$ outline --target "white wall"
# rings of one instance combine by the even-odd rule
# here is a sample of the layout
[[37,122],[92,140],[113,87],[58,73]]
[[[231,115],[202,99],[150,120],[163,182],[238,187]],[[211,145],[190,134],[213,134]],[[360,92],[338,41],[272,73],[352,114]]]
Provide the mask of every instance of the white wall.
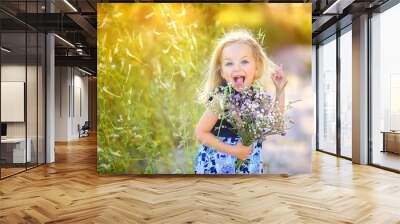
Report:
[[56,67],[56,74],[55,113],[56,126],[55,141],[67,141],[79,138],[78,128],[78,124],[83,125],[88,119],[88,78],[77,69],[69,67]]
[[55,70],[55,141],[68,141],[68,130],[69,126],[68,124],[69,110],[68,112],[69,106],[69,101],[68,103],[69,98],[68,94],[70,81],[69,68],[65,67],[56,67]]
[[72,96],[74,100],[74,106],[72,115],[73,119],[71,120],[72,122],[72,126],[71,135],[75,138],[77,138],[79,134],[78,131],[78,124],[83,125],[85,121],[88,121],[88,78],[86,77],[82,77],[80,71],[77,76],[77,73],[76,75],[77,70],[75,70],[74,81],[73,86],[74,84],[74,96]]
[[[2,65],[1,68],[1,81],[20,81],[25,82],[25,64],[23,65]],[[29,70],[29,67],[28,68]]]

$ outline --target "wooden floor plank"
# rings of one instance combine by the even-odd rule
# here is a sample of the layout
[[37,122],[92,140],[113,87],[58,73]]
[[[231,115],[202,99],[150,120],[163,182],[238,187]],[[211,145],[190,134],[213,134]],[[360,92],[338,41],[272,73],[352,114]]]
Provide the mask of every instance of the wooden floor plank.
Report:
[[165,176],[150,177],[126,176],[99,176],[96,172],[96,138],[93,136],[76,141],[56,145],[56,163],[42,166],[0,181],[0,223],[400,223],[400,175],[369,166],[355,165],[349,161],[318,152],[313,152],[313,173],[286,177],[273,175],[257,176],[243,176],[205,177],[187,176],[183,177]]

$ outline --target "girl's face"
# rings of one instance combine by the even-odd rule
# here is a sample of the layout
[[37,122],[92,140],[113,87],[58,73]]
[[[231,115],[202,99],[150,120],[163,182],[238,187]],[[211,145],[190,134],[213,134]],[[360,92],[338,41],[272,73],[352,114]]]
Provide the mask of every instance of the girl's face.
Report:
[[256,62],[254,57],[253,52],[250,46],[244,43],[231,43],[224,47],[222,54],[221,68],[222,72],[222,77],[228,82],[233,84],[234,88],[238,91],[242,90],[243,88],[248,87],[253,83],[256,72]]

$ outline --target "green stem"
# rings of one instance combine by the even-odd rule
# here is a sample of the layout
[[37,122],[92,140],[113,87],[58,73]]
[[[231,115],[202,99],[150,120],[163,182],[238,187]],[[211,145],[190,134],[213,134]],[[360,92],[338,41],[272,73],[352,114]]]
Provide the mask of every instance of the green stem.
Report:
[[[246,160],[238,159],[237,158],[236,165],[236,170],[239,170],[242,164],[245,163]],[[251,144],[244,144],[243,142],[241,143],[245,146],[249,146],[253,144],[249,143]]]
[[244,162],[243,160],[239,159],[237,159],[236,164],[236,170],[239,170],[241,166]]
[[[231,91],[230,86],[227,87],[229,88],[225,88],[224,91],[223,101],[223,105],[225,108],[226,98],[227,100],[228,90],[230,95]],[[220,124],[218,130],[217,137],[219,137],[220,132],[223,120],[225,119],[225,111],[224,111],[221,118]],[[223,108],[222,108],[223,110],[225,109]]]

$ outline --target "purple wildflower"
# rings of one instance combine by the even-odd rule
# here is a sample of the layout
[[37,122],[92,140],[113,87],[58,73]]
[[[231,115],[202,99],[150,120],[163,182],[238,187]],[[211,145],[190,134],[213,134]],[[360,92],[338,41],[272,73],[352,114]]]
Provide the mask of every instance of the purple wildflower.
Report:
[[[279,135],[286,136],[286,132],[287,128],[285,124],[285,119],[278,106],[277,102],[272,100],[272,96],[263,91],[259,88],[248,88],[240,93],[228,91],[221,91],[229,94],[224,96],[224,110],[221,111],[221,117],[233,125],[232,127],[236,133],[238,133],[242,143],[245,145],[249,145],[257,141],[263,141],[268,135]],[[231,88],[233,87],[227,86],[226,88]]]
[[238,101],[242,98],[241,97],[240,94],[235,94],[234,97],[235,100]]

